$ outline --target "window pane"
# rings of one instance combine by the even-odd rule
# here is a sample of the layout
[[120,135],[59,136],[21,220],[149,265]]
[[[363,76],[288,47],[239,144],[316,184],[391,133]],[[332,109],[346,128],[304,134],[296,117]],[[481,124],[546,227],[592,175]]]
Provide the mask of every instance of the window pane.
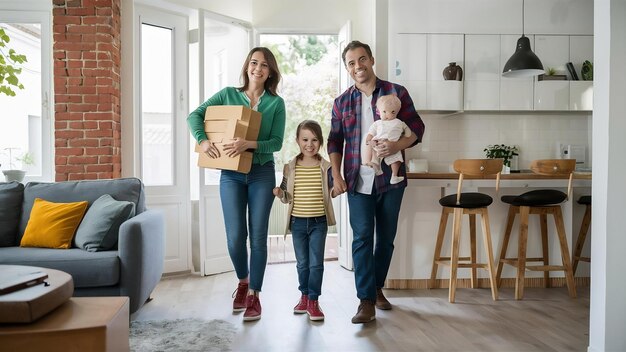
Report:
[[[20,89],[10,85],[16,96],[9,96],[0,92],[0,105],[3,111],[0,115],[0,162],[2,170],[15,169],[27,170],[27,175],[39,177],[42,173],[42,117],[41,36],[41,25],[30,23],[0,23],[0,27],[10,39],[6,46],[0,49],[5,62],[16,68],[21,68],[21,73],[15,74],[24,88]],[[9,49],[13,49],[18,54],[25,55],[27,62],[22,64],[13,62],[8,56]],[[6,80],[0,85],[7,86]]]
[[142,24],[141,29],[141,121],[142,141],[142,180],[148,186],[173,185],[173,143],[172,138],[174,129],[173,120],[173,99],[174,93],[172,68],[172,30],[147,24]]
[[[284,164],[288,162],[299,153],[298,145],[294,142],[297,126],[302,121],[306,119],[315,120],[321,125],[324,137],[328,136],[333,101],[337,95],[339,64],[337,43],[338,39],[336,35],[298,35],[264,34],[260,36],[261,45],[270,48],[275,55],[281,71],[282,79],[279,91],[285,102],[287,119],[282,149],[274,154],[276,162],[276,173],[281,173]],[[320,151],[324,157],[328,159],[325,146]]]

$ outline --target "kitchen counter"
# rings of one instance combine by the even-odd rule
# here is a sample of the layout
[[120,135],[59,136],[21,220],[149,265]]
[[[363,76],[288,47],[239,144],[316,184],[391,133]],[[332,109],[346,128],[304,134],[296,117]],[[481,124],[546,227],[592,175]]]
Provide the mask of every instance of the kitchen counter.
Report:
[[[394,254],[385,287],[394,288],[425,288],[430,274],[435,243],[441,213],[440,198],[457,192],[458,173],[432,172],[430,173],[408,173],[408,186],[405,190],[399,220]],[[489,219],[491,231],[494,257],[498,258],[504,232],[509,205],[500,201],[502,195],[515,195],[537,189],[552,188],[567,191],[568,177],[538,175],[531,172],[521,172],[501,175],[499,191],[495,190],[495,176],[485,177],[465,177],[463,184],[463,192],[481,192],[489,195],[495,200],[489,207]],[[591,194],[591,172],[575,172],[572,184],[572,192],[568,200],[562,204],[567,240],[570,252],[582,220],[585,207],[575,202],[580,196]],[[536,257],[541,253],[541,241],[539,220],[532,216],[529,223],[528,257]],[[559,246],[553,233],[555,229],[553,220],[548,218],[550,262],[554,265],[559,265],[561,259]],[[469,221],[464,217],[462,227],[461,256],[468,256]],[[515,271],[513,267],[505,266],[503,273],[503,285],[514,283]],[[516,219],[509,250],[509,256],[517,250],[517,233],[520,219]],[[444,243],[444,253],[449,250],[452,225],[450,216]],[[527,284],[527,287],[537,286],[535,280],[543,277],[543,272],[528,272],[526,276],[534,284]],[[479,262],[485,260],[480,225],[477,234],[481,238],[477,247]],[[585,278],[589,276],[589,266],[581,265],[577,271],[577,276]],[[448,277],[449,271],[446,266],[439,270],[439,279]],[[469,271],[461,268],[458,275],[461,280],[469,278]],[[557,280],[562,279],[562,273],[554,272],[550,275]],[[479,278],[486,280],[486,271],[478,270]],[[583,255],[590,254],[588,245],[583,251]]]
[[[566,177],[562,176],[539,175],[531,172],[521,172],[519,173],[501,174],[501,180],[534,180],[567,179]],[[458,173],[412,173],[410,172],[406,174],[408,179],[442,179],[449,180],[458,179]],[[592,173],[588,172],[574,172],[574,179],[585,180],[591,180]],[[486,177],[476,176],[465,176],[464,179],[495,179],[495,175],[490,175]]]

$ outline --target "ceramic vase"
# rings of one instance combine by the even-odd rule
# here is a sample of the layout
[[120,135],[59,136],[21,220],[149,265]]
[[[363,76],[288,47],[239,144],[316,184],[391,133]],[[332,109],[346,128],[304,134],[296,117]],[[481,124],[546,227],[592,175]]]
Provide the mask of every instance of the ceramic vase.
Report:
[[448,66],[444,68],[443,72],[443,76],[445,80],[453,80],[460,81],[462,80],[463,72],[462,68],[455,63],[457,62],[451,62]]
[[27,171],[19,170],[3,170],[3,174],[5,175],[5,181],[8,182],[16,181],[18,182],[22,182],[25,176],[26,172]]

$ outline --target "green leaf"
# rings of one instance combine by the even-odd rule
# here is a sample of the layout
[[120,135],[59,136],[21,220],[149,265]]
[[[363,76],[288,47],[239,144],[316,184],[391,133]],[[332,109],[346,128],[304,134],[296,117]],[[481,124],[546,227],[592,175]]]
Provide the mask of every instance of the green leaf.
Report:
[[[4,94],[8,96],[15,96],[16,94],[12,87],[20,89],[24,89],[24,85],[19,82],[18,76],[22,73],[22,69],[21,65],[28,60],[25,55],[19,54],[12,48],[9,48],[8,55],[4,51],[0,50],[0,94]],[[10,38],[5,32],[4,28],[0,28],[0,47],[5,47],[10,42]]]

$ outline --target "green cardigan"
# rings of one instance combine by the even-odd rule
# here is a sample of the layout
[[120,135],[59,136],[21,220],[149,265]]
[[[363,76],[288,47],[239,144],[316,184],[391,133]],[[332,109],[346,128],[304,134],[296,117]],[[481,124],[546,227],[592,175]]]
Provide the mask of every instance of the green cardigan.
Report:
[[[274,160],[273,153],[280,150],[282,146],[286,121],[286,117],[284,100],[279,96],[274,96],[266,91],[261,97],[258,106],[258,110],[262,115],[261,123],[259,133],[257,140],[258,147],[253,154],[253,164],[258,164],[262,165],[266,163]],[[204,140],[208,139],[204,130],[204,120],[205,112],[208,106],[221,105],[237,105],[249,107],[249,101],[244,92],[240,91],[236,88],[232,87],[226,87],[218,92],[202,104],[188,116],[187,121],[190,131],[198,144]]]

